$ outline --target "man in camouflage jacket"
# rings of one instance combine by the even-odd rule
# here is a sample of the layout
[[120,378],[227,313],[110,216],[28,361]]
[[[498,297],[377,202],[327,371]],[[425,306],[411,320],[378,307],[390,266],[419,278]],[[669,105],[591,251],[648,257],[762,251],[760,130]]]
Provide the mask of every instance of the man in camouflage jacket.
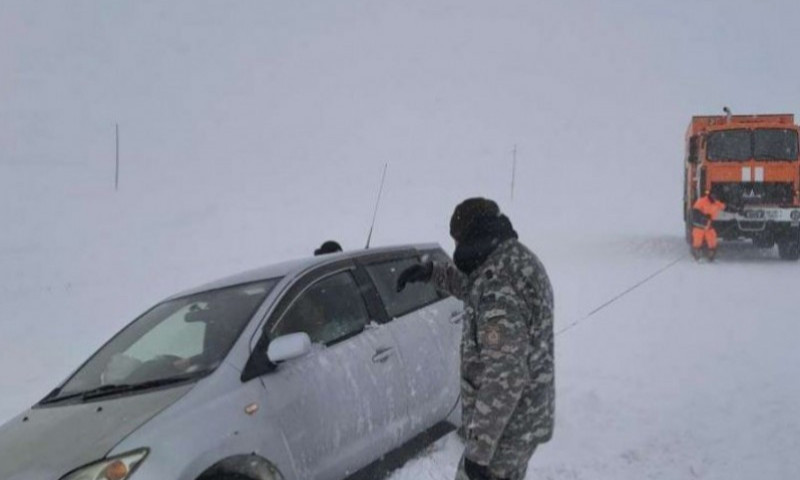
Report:
[[519,242],[510,222],[491,200],[476,198],[464,201],[457,207],[451,220],[451,234],[456,241],[455,263],[426,261],[403,272],[398,280],[398,290],[409,281],[431,281],[438,287],[465,302],[465,317],[461,345],[461,389],[463,420],[466,448],[456,476],[456,480],[523,480],[528,462],[538,444],[548,441],[552,435],[554,420],[553,312],[554,305],[551,285],[543,265],[535,255]]

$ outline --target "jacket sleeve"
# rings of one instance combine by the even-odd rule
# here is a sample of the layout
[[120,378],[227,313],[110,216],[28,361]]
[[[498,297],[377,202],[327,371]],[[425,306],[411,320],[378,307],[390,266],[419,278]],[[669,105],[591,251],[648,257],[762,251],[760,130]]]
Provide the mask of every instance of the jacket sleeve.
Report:
[[467,278],[453,263],[437,260],[433,262],[433,268],[431,280],[436,288],[449,294],[464,302],[466,296],[467,288]]
[[552,288],[549,284],[549,279],[545,279],[545,283],[542,289],[542,294],[538,296],[537,303],[534,309],[531,333],[534,341],[530,355],[531,379],[534,391],[534,396],[538,404],[538,413],[534,431],[534,436],[540,444],[549,441],[553,434],[555,419],[555,378],[554,355],[554,307],[552,293]]
[[468,434],[465,456],[478,464],[489,465],[494,455],[501,437],[520,400],[524,389],[532,381],[528,365],[529,335],[520,300],[510,286],[503,286],[497,279],[489,281],[480,299],[476,325],[480,357],[484,367],[479,379],[474,411],[467,429]]

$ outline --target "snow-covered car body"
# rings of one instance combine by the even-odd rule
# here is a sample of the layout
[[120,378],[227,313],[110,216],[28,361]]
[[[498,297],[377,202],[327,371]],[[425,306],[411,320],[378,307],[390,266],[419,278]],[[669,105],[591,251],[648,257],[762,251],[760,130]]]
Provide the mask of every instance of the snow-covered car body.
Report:
[[[103,478],[107,469],[128,468],[123,480],[308,479],[338,479],[346,477],[419,434],[445,421],[459,424],[458,344],[461,330],[462,303],[424,284],[415,284],[398,294],[393,287],[397,274],[424,254],[444,255],[436,244],[427,244],[332,254],[279,264],[230,277],[175,295],[163,303],[270,279],[269,291],[241,330],[223,360],[209,374],[189,381],[109,395],[100,387],[98,396],[76,394],[60,403],[44,400],[0,428],[0,480],[77,480]],[[271,346],[296,337],[319,341],[284,361],[275,363]],[[312,297],[336,304],[324,312],[321,323],[300,325],[310,316],[298,306]],[[144,315],[122,330],[110,343],[140,322]],[[347,317],[346,328],[327,328]]]

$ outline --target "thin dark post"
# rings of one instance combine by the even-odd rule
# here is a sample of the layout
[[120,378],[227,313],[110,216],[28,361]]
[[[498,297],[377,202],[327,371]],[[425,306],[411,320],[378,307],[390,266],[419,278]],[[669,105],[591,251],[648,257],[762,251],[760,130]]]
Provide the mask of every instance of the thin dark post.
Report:
[[513,201],[514,197],[515,181],[515,177],[517,158],[517,146],[515,143],[512,156],[512,165],[511,188],[511,200]]
[[117,124],[115,125],[116,151],[116,158],[115,179],[115,191],[119,190],[118,189],[119,181],[119,125]]

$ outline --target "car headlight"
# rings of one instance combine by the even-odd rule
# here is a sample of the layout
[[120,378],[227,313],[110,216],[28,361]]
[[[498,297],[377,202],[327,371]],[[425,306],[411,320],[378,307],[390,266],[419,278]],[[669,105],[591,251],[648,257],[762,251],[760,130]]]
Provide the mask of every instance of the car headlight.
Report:
[[125,454],[102,460],[80,468],[61,478],[61,480],[126,480],[130,478],[132,474],[143,461],[148,454],[149,450],[145,448],[129,452]]

